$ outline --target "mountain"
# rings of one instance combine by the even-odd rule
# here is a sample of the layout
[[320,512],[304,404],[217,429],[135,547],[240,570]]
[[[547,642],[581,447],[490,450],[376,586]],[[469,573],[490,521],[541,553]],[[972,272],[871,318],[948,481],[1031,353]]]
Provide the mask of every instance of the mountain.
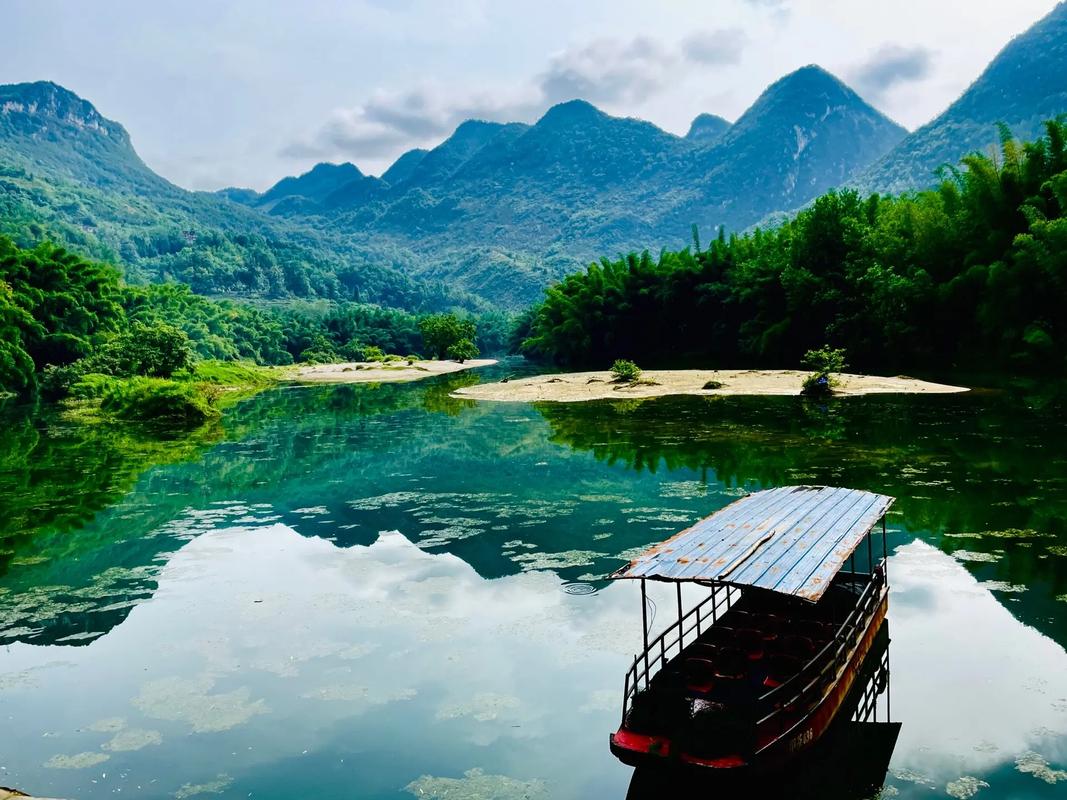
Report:
[[1033,135],[1041,121],[1067,109],[1067,7],[1063,5],[1007,46],[969,90],[941,117],[911,135],[818,65],[806,66],[776,81],[732,124],[710,114],[698,115],[683,138],[643,120],[615,117],[579,99],[555,105],[533,124],[467,120],[435,148],[405,152],[380,178],[364,175],[355,164],[319,164],[305,174],[284,179],[263,194],[232,188],[213,195],[187,192],[163,180],[139,160],[123,127],[102,117],[87,101],[48,83],[0,87],[0,231],[17,231],[22,240],[51,236],[125,265],[133,279],[189,281],[198,291],[263,296],[355,297],[402,305],[448,304],[475,295],[497,306],[520,308],[538,299],[545,285],[592,260],[636,250],[685,246],[694,224],[708,237],[719,227],[737,231],[775,219],[835,186],[852,185],[883,190],[925,185],[938,164],[991,141],[1001,118],[1023,136]]
[[335,192],[324,207],[305,212],[319,215],[317,224],[332,230],[384,238],[418,253],[416,273],[509,306],[523,306],[539,298],[543,283],[604,255],[685,244],[694,223],[706,229],[749,227],[773,212],[793,209],[856,174],[894,146],[907,133],[822,69],[807,66],[770,86],[734,126],[710,114],[698,116],[686,137],[679,137],[643,120],[610,116],[582,99],[557,104],[532,125],[472,121],[461,124],[451,137],[429,152],[405,154],[383,177],[384,193],[353,192],[343,202]]
[[[176,280],[187,283],[200,293],[266,298],[307,297],[362,300],[407,307],[441,307],[470,301],[411,277],[410,254],[392,245],[387,248],[268,216],[229,199],[259,197],[247,190],[229,190],[222,195],[185,191],[157,175],[139,158],[124,127],[103,117],[89,102],[53,82],[39,82],[0,86],[0,231],[25,246],[48,238],[92,257],[121,265],[131,282]],[[301,176],[279,185],[320,188],[330,182]],[[335,175],[338,171],[331,166],[317,174]],[[350,177],[355,168],[337,168]]]
[[720,138],[730,128],[730,123],[722,117],[707,113],[702,113],[693,120],[685,138],[690,141],[708,145]]
[[258,202],[259,206],[265,206],[287,197],[299,196],[314,201],[319,201],[351,181],[363,179],[365,175],[354,165],[348,162],[340,164],[319,163],[309,171],[297,177],[288,177],[281,180],[262,194]]
[[1032,139],[1044,133],[1042,122],[1067,112],[1067,3],[1060,3],[1051,13],[1009,43],[959,99],[937,118],[914,132],[858,179],[855,184],[866,191],[895,192],[931,186],[938,181],[936,173],[943,164],[955,164],[966,153],[997,147],[999,143],[998,123],[1005,123],[1017,138]]
[[404,153],[382,174],[381,179],[391,185],[396,185],[406,180],[412,173],[429,151],[421,148],[415,148]]
[[892,148],[906,136],[907,131],[861,99],[854,91],[824,69],[813,65],[799,69],[769,86],[749,109],[715,142],[691,161],[693,170],[701,170],[692,199],[672,210],[671,217],[678,224],[687,218],[733,230],[753,225],[770,212],[795,209],[811,199],[844,182]]

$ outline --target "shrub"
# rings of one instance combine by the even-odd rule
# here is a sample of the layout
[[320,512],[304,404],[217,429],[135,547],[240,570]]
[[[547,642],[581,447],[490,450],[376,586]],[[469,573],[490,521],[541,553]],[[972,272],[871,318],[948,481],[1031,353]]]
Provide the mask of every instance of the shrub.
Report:
[[421,356],[417,354],[408,354],[405,359],[409,365],[413,365],[417,361],[421,360]]
[[70,364],[59,366],[50,364],[45,366],[38,384],[41,392],[45,398],[54,400],[69,396],[73,387],[86,373],[86,359],[81,359]]
[[451,345],[448,349],[447,354],[450,359],[463,363],[467,359],[477,358],[479,351],[474,342],[469,339],[463,339]]
[[611,371],[612,376],[617,381],[635,382],[640,378],[642,371],[634,362],[623,359],[617,359],[612,366]]
[[161,419],[178,423],[194,425],[218,416],[219,412],[213,405],[213,394],[205,391],[197,384],[156,378],[136,377],[125,380],[111,380],[103,386],[101,408],[122,418],[136,420],[150,420]]
[[802,365],[812,372],[805,378],[802,385],[802,394],[809,396],[826,396],[832,394],[833,388],[839,385],[839,381],[834,377],[834,373],[840,373],[846,368],[845,351],[842,347],[837,349],[825,345],[818,349],[807,351],[802,360]]
[[310,364],[324,364],[335,363],[339,361],[338,355],[332,350],[325,350],[308,348],[301,353],[299,358],[300,362]]
[[119,380],[111,376],[98,373],[88,373],[83,375],[71,385],[68,394],[74,398],[83,400],[100,398]]
[[349,361],[357,362],[366,360],[366,346],[363,342],[353,339],[339,349],[340,356]]
[[364,348],[363,355],[363,360],[370,362],[384,362],[386,358],[386,355],[382,349],[376,346],[368,346]]

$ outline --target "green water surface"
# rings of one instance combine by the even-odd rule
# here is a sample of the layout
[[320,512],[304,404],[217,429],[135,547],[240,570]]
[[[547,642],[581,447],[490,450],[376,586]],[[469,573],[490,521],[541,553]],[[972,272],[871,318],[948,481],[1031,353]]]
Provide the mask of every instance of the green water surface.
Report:
[[[188,435],[77,423],[44,409],[7,408],[0,421],[0,783],[49,797],[468,798],[625,798],[632,773],[608,753],[607,734],[617,725],[623,676],[641,635],[636,587],[602,580],[631,555],[754,489],[794,483],[834,484],[893,494],[899,499],[890,515],[891,714],[902,726],[882,796],[1012,798],[1065,796],[1067,777],[1067,405],[1055,391],[981,391],[960,395],[847,398],[820,405],[794,398],[686,398],[563,405],[481,404],[449,398],[449,390],[482,378],[470,373],[413,384],[281,388],[244,401],[216,425]],[[522,368],[511,363],[485,372],[485,378]]]

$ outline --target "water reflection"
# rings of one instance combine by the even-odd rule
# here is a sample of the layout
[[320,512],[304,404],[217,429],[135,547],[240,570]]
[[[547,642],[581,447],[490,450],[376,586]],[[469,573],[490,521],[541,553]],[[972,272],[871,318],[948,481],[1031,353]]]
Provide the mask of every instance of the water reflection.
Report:
[[87,433],[39,419],[0,449],[0,669],[0,783],[54,796],[95,797],[119,788],[143,797],[275,796],[283,786],[314,797],[625,797],[631,774],[608,753],[607,734],[617,725],[623,673],[637,645],[636,590],[601,580],[633,552],[730,502],[743,490],[787,482],[839,483],[896,494],[901,512],[892,522],[893,717],[904,724],[889,769],[886,794],[1000,797],[1057,797],[1067,784],[1067,602],[1066,431],[1055,402],[1029,410],[993,397],[851,399],[820,410],[790,398],[707,402],[698,398],[612,406],[454,405],[447,380],[425,385],[296,389],[266,393],[235,408],[212,436],[158,455],[128,432]]
[[[613,584],[594,594],[570,594],[554,571],[530,571],[487,580],[455,554],[427,552],[397,532],[344,548],[278,524],[218,528],[185,542],[160,571],[155,596],[132,609],[125,623],[83,648],[9,646],[2,652],[5,732],[5,759],[0,781],[54,796],[97,797],[120,789],[146,797],[187,796],[219,786],[235,796],[277,796],[277,786],[297,781],[309,797],[365,797],[623,797],[631,775],[608,752],[606,737],[617,721],[621,677],[638,644],[635,587]],[[890,559],[894,719],[903,722],[887,784],[905,797],[980,780],[1010,796],[1055,796],[1067,752],[1067,656],[1058,645],[1015,620],[956,560],[919,541],[900,548]]]

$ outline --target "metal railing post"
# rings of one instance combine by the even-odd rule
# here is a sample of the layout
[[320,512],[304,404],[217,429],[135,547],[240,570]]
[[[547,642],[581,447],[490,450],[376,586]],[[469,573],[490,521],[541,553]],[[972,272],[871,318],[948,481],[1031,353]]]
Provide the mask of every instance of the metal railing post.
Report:
[[648,685],[649,672],[648,653],[649,648],[648,635],[647,606],[646,585],[646,581],[643,577],[640,581],[642,608],[643,638],[645,669],[645,685]]

